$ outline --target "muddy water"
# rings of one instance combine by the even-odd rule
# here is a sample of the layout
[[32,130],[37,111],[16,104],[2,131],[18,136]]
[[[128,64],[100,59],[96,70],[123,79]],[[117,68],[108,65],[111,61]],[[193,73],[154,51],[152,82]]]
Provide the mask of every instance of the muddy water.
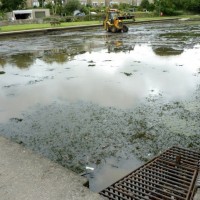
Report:
[[[71,169],[78,173],[85,173],[90,181],[90,188],[94,191],[99,191],[167,148],[173,145],[178,145],[200,151],[200,106],[199,102],[200,92],[200,22],[179,22],[171,24],[154,24],[131,26],[128,33],[116,34],[107,33],[101,29],[94,29],[90,31],[72,32],[67,32],[35,37],[12,38],[0,39],[0,134],[10,138],[17,142],[30,148]],[[93,171],[85,167],[94,167]]]

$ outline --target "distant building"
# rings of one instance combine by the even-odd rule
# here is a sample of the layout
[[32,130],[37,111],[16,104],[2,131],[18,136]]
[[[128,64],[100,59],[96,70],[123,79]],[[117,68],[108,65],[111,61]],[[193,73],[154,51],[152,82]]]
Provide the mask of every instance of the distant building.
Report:
[[[124,3],[136,6],[139,6],[141,4],[142,0],[80,0],[80,2],[82,5],[86,5],[89,4],[93,6],[108,6],[113,4],[117,4]],[[39,7],[39,0],[27,0],[27,6],[28,8],[35,7]],[[47,4],[48,3],[56,3],[57,0],[43,0],[43,5]],[[61,0],[62,4],[66,4],[68,0]],[[149,0],[149,3],[153,3],[154,0]]]
[[26,3],[27,7],[30,8],[35,7],[39,7],[40,5],[38,0],[27,0]]
[[[141,4],[142,0],[81,0],[79,1],[83,4],[91,4],[93,6],[98,6],[102,5],[107,6],[114,4],[126,3],[127,4],[138,6]],[[153,3],[154,0],[149,0],[149,3]]]
[[[140,5],[142,0],[80,0],[81,4],[85,5],[88,4],[89,4],[93,6],[107,6],[111,5],[116,4],[124,3],[132,5],[138,5],[138,6]],[[148,1],[152,1],[154,0],[150,0]],[[67,0],[66,1],[67,3]]]
[[14,20],[29,19],[38,19],[50,16],[50,12],[49,9],[31,9],[33,10],[29,9],[31,10],[14,10],[12,13],[12,19]]
[[[26,4],[28,8],[37,7],[41,6],[40,5],[39,0],[26,0]],[[42,3],[44,7],[45,5],[45,4],[49,3],[53,3],[57,1],[55,0],[42,0]],[[65,0],[62,0],[63,4]]]
[[[143,0],[132,0],[132,5],[139,6],[140,6],[140,5],[142,1]],[[155,1],[153,0],[149,0],[149,3],[153,3]]]

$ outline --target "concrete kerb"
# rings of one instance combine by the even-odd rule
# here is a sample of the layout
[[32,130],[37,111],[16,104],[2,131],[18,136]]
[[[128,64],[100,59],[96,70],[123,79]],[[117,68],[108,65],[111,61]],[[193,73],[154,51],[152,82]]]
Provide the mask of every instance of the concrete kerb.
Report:
[[177,18],[168,19],[156,20],[149,20],[151,21],[147,20],[143,21],[138,21],[134,23],[138,24],[142,24],[151,23],[156,23],[169,22],[180,20],[182,18],[177,17]]
[[200,200],[200,188],[198,188],[196,193],[194,197],[194,200]]
[[11,36],[15,35],[15,36],[19,35],[28,34],[44,34],[50,32],[62,31],[66,30],[73,31],[77,30],[86,29],[94,28],[102,26],[103,25],[95,24],[93,25],[87,25],[77,26],[61,27],[46,28],[42,29],[36,29],[26,30],[16,31],[4,32],[0,32],[0,37],[3,36]]
[[36,200],[34,199],[41,200],[101,200],[102,198],[97,194],[92,192],[87,188],[83,186],[86,182],[86,179],[63,167],[58,164],[53,162],[48,159],[36,154],[22,146],[2,137],[0,137],[0,199],[3,200]]

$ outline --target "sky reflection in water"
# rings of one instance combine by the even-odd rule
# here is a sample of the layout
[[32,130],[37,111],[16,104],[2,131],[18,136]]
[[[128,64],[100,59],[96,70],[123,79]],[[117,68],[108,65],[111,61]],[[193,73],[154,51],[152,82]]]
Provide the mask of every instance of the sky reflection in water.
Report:
[[[163,95],[167,100],[176,99],[183,99],[191,95],[195,89],[197,82],[198,74],[200,66],[200,45],[198,44],[190,49],[186,49],[178,55],[164,55],[160,56],[155,49],[150,43],[136,45],[125,51],[119,49],[121,44],[119,43],[114,45],[114,53],[111,48],[105,49],[100,49],[76,55],[63,62],[46,62],[40,57],[34,60],[26,59],[30,63],[29,67],[18,68],[15,62],[9,63],[4,63],[3,67],[0,67],[0,71],[5,71],[7,74],[1,75],[1,93],[0,91],[1,112],[0,121],[3,121],[18,114],[29,107],[38,103],[47,104],[53,101],[78,101],[80,100],[93,102],[105,106],[113,106],[121,108],[129,108],[136,105],[150,95]],[[27,55],[32,58],[28,53]]]

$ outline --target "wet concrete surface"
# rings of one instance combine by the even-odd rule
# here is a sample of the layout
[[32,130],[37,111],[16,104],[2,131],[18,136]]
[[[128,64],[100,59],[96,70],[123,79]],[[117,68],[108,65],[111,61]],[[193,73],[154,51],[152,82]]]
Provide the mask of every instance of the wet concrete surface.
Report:
[[92,192],[87,188],[83,185],[86,183],[87,179],[78,175],[56,163],[51,161],[47,159],[42,156],[36,154],[24,147],[0,136],[0,194],[1,200],[44,200],[67,200],[71,199],[76,200],[103,200],[98,194]]
[[[200,22],[180,21],[175,23],[151,24],[129,26],[129,33],[114,34],[108,33],[101,29],[51,34],[43,36],[18,38],[10,37],[0,40],[0,88],[0,134],[5,136],[69,168],[78,173],[85,173],[90,182],[90,188],[94,191],[99,191],[116,180],[155,156],[165,149],[174,145],[200,150],[200,106],[199,102],[200,92]],[[86,166],[94,167],[94,171],[86,170]]]

